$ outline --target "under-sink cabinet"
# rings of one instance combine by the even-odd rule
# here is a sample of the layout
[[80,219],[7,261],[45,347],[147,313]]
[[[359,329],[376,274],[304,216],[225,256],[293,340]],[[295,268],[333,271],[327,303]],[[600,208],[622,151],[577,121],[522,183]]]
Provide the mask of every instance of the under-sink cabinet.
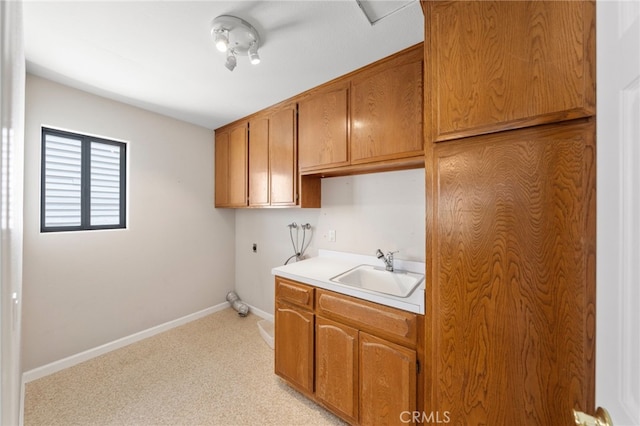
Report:
[[311,286],[276,276],[275,339],[275,372],[289,384],[351,424],[363,425],[406,424],[408,413],[419,411],[419,385],[421,352],[419,348],[423,316]]

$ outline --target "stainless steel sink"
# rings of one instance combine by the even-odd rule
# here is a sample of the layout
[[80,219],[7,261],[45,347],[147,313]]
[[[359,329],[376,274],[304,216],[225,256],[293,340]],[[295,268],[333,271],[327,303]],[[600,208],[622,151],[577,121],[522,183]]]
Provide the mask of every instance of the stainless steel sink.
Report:
[[382,293],[394,296],[403,297],[409,296],[413,291],[424,279],[424,275],[419,273],[397,270],[390,272],[378,267],[371,265],[360,265],[330,279],[333,282],[353,287],[372,292]]

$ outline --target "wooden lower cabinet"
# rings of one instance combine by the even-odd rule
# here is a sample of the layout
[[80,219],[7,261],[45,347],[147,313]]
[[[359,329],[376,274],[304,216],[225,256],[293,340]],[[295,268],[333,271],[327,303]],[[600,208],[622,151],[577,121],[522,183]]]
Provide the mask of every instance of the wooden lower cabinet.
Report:
[[295,387],[304,392],[313,393],[313,383],[314,327],[314,314],[310,312],[285,304],[277,304],[275,312],[275,373],[284,378]]
[[417,379],[417,364],[416,351],[387,341],[360,331],[359,339],[360,409],[360,425],[395,425],[406,424],[411,417],[408,413],[413,413],[417,411],[416,389]]
[[358,353],[358,330],[354,328],[317,316],[316,329],[316,396],[322,403],[338,413],[344,418],[354,423],[358,423]]
[[[318,289],[276,276],[275,373],[349,423],[356,425],[405,425],[418,410],[418,350],[419,340],[412,339],[417,323],[422,324],[423,317],[415,314],[332,292]],[[405,327],[398,327],[391,321],[392,327],[382,326],[393,319],[394,312],[404,320]],[[315,301],[311,302],[308,297],[315,292]],[[392,342],[387,339],[394,339],[401,344]],[[363,317],[365,311],[368,318]],[[374,334],[381,330],[378,336]]]

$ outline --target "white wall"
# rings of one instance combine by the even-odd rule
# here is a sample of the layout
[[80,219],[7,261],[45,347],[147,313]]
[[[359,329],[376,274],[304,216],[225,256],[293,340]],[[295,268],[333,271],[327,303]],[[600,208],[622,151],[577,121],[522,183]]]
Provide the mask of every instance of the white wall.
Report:
[[[273,313],[274,296],[271,269],[284,263],[293,253],[287,223],[311,223],[313,234],[306,255],[316,255],[319,248],[373,255],[376,249],[399,250],[398,259],[425,261],[425,201],[423,169],[324,179],[322,183],[322,209],[213,209],[213,154],[212,131],[92,95],[28,74],[26,100],[24,243],[23,371],[30,370],[223,302],[227,292],[235,288],[244,301],[268,313]],[[39,230],[40,196],[40,129],[42,125],[128,141],[129,179],[129,206],[128,229],[41,234]],[[336,230],[336,242],[331,242],[325,237],[329,230]],[[252,253],[252,243],[258,244],[258,253]]]
[[[234,211],[213,208],[213,131],[109,100],[28,75],[26,97],[24,237],[23,372],[41,366],[223,302],[228,291],[234,288]],[[128,230],[119,230],[54,233],[40,234],[40,125],[128,141],[129,181]]]
[[[425,200],[424,169],[411,170],[322,179],[322,209],[254,209],[238,210],[236,214],[236,290],[243,301],[273,315],[274,293],[273,277],[270,272],[273,267],[281,265],[294,253],[287,224],[294,222],[298,224],[310,223],[313,229],[313,238],[306,254],[314,256],[319,248],[370,255],[374,255],[377,247],[384,251],[399,250],[395,258],[425,262]],[[336,242],[329,242],[325,236],[329,230],[336,230]],[[258,244],[258,253],[252,253],[252,243]]]

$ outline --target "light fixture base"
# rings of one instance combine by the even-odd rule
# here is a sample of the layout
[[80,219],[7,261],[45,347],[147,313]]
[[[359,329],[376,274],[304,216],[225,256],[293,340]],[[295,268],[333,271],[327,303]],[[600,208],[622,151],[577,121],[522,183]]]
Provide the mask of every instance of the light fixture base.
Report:
[[232,51],[235,55],[247,56],[251,46],[254,45],[256,50],[260,45],[260,39],[257,31],[253,26],[243,19],[229,15],[222,15],[215,18],[212,22],[211,29],[211,33],[214,38],[217,32],[226,30],[228,39],[228,49]]

